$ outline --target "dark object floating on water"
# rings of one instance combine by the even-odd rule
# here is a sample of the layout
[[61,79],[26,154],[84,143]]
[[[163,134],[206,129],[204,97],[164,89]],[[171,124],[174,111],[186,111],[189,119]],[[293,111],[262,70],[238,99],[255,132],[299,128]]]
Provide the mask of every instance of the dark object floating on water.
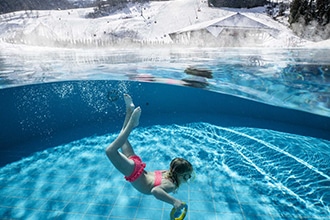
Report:
[[188,74],[196,76],[199,76],[211,79],[212,77],[213,79],[212,72],[213,71],[206,69],[193,67],[189,67],[184,70],[184,71],[187,75]]
[[184,84],[187,86],[198,88],[205,88],[209,85],[207,81],[204,77],[194,76],[187,78],[181,80],[186,83]]

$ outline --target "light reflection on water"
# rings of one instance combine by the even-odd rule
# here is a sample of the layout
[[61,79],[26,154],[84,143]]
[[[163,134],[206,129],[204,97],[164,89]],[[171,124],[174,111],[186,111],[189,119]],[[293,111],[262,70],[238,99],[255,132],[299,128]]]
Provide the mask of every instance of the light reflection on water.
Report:
[[[141,156],[147,164],[146,170],[167,169],[171,159],[178,156],[186,158],[192,162],[197,174],[196,180],[188,186],[184,186],[177,196],[189,204],[189,219],[195,219],[199,212],[215,213],[219,216],[227,216],[231,214],[243,215],[247,218],[251,217],[280,218],[306,218],[310,217],[324,219],[330,218],[330,196],[329,192],[330,174],[328,166],[330,158],[330,141],[261,129],[239,127],[235,128],[225,128],[205,123],[194,123],[185,125],[176,125],[156,126],[136,128],[132,133],[130,139],[137,154]],[[87,216],[89,207],[96,206],[106,206],[107,211],[103,213],[99,211],[98,215],[110,216],[118,210],[122,210],[126,205],[132,208],[133,204],[126,204],[131,198],[140,198],[140,194],[124,182],[122,175],[115,170],[104,154],[105,147],[115,138],[116,134],[109,134],[101,136],[89,137],[40,152],[36,152],[32,156],[6,166],[0,169],[1,195],[6,195],[6,204],[0,205],[7,207],[7,217],[17,217],[17,209],[21,210],[21,217],[28,217],[38,214],[40,210],[48,210],[48,216],[77,213]],[[143,202],[155,204],[149,196],[143,196],[138,206],[143,206]],[[129,208],[125,208],[127,214],[132,219],[136,212],[130,213]],[[51,205],[55,200],[62,205],[55,208]],[[76,208],[76,204],[85,205],[85,209]],[[202,207],[208,204],[213,204],[208,207]],[[6,205],[10,199],[11,205]],[[32,199],[36,204],[31,204]]]
[[[175,49],[121,50],[61,50],[57,49],[49,50],[43,48],[39,50],[9,49],[0,52],[0,88],[22,85],[49,82],[76,80],[131,80],[157,82],[192,86],[242,97],[278,106],[287,107],[322,115],[330,116],[330,65],[329,50],[305,50],[301,49],[289,50],[231,49]],[[189,67],[209,70],[212,74],[212,79],[189,74],[184,71]]]

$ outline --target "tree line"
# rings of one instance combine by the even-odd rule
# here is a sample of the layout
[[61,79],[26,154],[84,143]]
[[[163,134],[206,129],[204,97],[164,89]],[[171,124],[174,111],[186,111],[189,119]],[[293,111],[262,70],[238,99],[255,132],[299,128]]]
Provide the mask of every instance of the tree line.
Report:
[[299,36],[305,38],[316,41],[322,40],[330,38],[330,0],[294,0],[291,2],[290,9],[289,22],[292,30]]
[[307,25],[311,24],[311,22],[316,21],[319,25],[324,26],[330,23],[330,0],[294,0],[291,4],[290,9],[289,23],[291,24],[299,22],[303,22],[306,26]]
[[18,11],[40,10],[47,10],[58,9],[58,8],[62,9],[66,9],[75,8],[74,4],[70,2],[67,0],[55,0],[57,1],[51,0],[38,0],[40,1],[32,0],[1,0],[0,3],[0,14],[8,13]]

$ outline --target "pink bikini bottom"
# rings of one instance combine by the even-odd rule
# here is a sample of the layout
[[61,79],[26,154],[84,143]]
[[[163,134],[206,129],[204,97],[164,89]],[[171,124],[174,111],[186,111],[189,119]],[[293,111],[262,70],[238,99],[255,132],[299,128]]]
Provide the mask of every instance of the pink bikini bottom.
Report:
[[131,156],[130,155],[129,159],[133,160],[135,164],[134,170],[130,176],[125,176],[125,179],[130,182],[133,182],[139,178],[144,171],[144,169],[146,166],[146,164],[142,162],[141,158],[139,156],[135,155]]

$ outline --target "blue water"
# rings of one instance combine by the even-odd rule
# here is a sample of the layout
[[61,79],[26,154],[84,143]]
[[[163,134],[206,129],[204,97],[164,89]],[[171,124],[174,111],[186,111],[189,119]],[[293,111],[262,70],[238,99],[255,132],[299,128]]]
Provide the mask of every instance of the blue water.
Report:
[[[130,140],[136,151],[147,164],[147,170],[166,169],[172,158],[179,156],[189,159],[196,169],[197,178],[194,182],[181,188],[175,196],[187,203],[189,207],[187,219],[330,219],[330,139],[328,134],[330,111],[330,65],[329,50],[192,49],[182,50],[68,50],[12,48],[0,52],[0,73],[1,131],[0,136],[2,164],[0,171],[0,219],[168,219],[172,207],[149,196],[138,193],[109,162],[104,153],[106,146],[116,137],[124,112],[121,94],[129,92],[143,109],[140,126],[133,131]],[[183,72],[188,66],[211,70],[213,78],[196,77]],[[186,87],[198,87],[194,91]],[[257,118],[246,118],[249,114]],[[268,104],[259,106],[258,102]]]
[[[159,125],[137,128],[132,132],[130,140],[136,151],[147,164],[147,170],[167,169],[172,157],[180,156],[189,159],[195,168],[197,176],[194,182],[184,186],[174,195],[187,203],[189,208],[186,219],[328,219],[330,215],[330,172],[328,167],[330,159],[330,142],[325,140],[262,129],[243,127],[222,127],[203,122],[180,125]],[[3,218],[32,219],[118,219],[169,219],[170,205],[158,201],[151,196],[146,196],[137,192],[109,162],[104,153],[105,147],[116,137],[117,133],[110,133],[105,135],[88,137],[35,153],[29,157],[7,165],[0,170],[0,193],[1,197],[0,214]]]
[[[127,80],[148,81],[180,85],[200,87],[211,91],[233,95],[277,106],[290,108],[330,117],[330,49],[273,49],[244,48],[188,49],[134,49],[130,50],[120,49],[94,50],[82,49],[70,50],[60,49],[20,47],[18,48],[10,48],[0,51],[0,88],[12,87],[39,83],[75,80]],[[197,77],[183,72],[187,67],[195,67],[210,70],[212,74],[212,78]]]

